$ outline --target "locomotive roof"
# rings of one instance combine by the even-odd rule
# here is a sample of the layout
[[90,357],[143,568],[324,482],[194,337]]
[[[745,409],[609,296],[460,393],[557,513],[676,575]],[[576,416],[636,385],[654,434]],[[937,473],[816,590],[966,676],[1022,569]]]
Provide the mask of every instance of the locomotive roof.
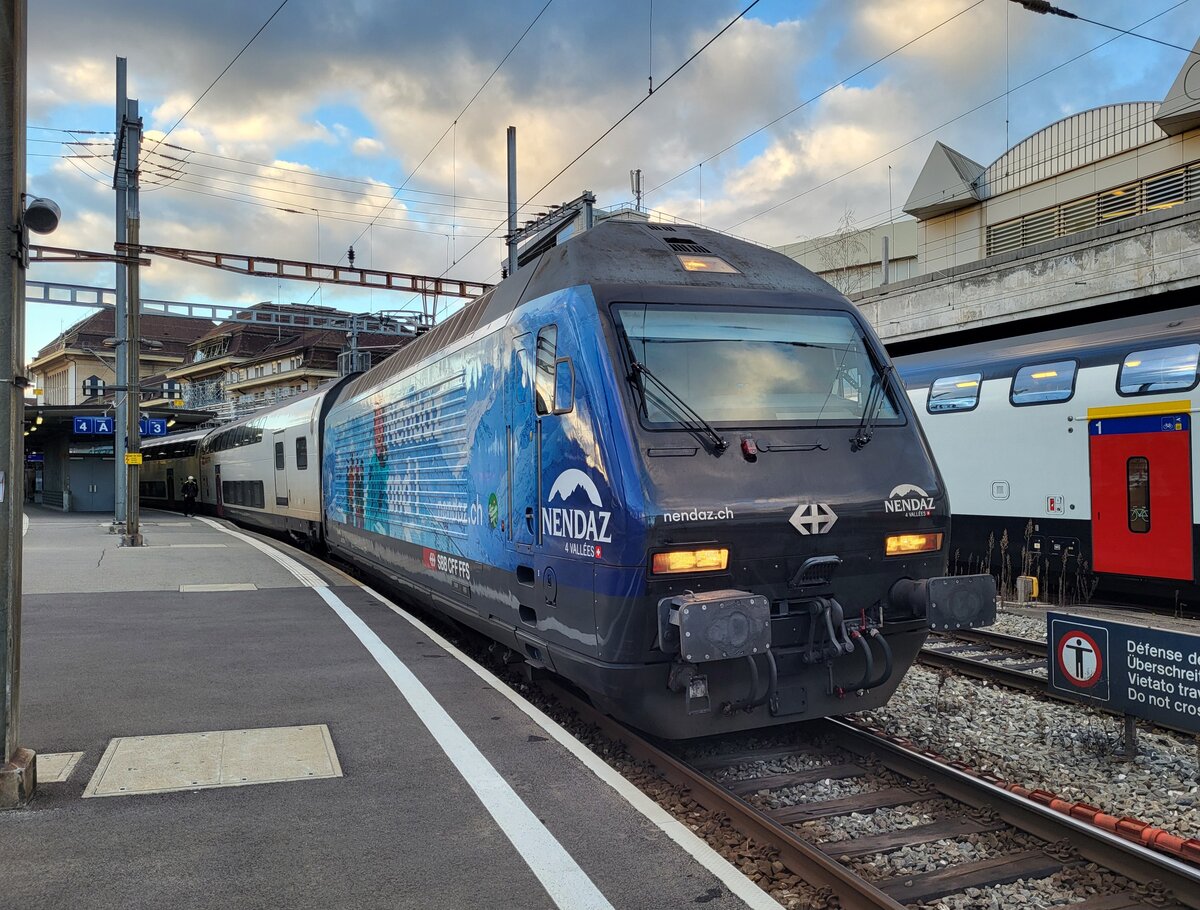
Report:
[[[768,248],[718,232],[696,227],[611,218],[560,243],[374,368],[359,376],[347,387],[346,398],[352,398],[375,387],[478,328],[514,312],[522,304],[560,290],[580,286],[642,286],[757,290],[798,293],[817,297],[836,307],[853,308],[838,291],[793,259]],[[739,271],[734,274],[685,270],[680,255],[717,256]]]

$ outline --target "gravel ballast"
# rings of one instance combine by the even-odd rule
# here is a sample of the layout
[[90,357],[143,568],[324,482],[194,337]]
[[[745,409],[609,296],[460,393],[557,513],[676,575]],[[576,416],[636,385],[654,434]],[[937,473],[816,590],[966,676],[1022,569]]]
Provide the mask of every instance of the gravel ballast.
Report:
[[911,740],[946,757],[962,761],[1014,783],[1053,791],[1066,800],[1086,802],[1112,814],[1140,819],[1184,837],[1200,837],[1200,779],[1197,768],[1198,742],[1185,736],[1161,731],[1140,730],[1138,757],[1132,762],[1123,759],[1122,720],[1077,705],[1058,703],[955,674],[917,666],[911,669],[888,705],[857,715],[860,720]]

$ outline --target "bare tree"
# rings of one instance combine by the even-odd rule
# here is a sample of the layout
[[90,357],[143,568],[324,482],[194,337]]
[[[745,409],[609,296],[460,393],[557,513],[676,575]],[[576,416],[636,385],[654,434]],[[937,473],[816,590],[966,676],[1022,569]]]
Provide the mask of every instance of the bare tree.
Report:
[[869,270],[867,260],[868,247],[862,230],[856,228],[853,210],[846,209],[839,221],[836,229],[820,241],[818,251],[823,267],[819,272],[820,276],[843,294],[849,294],[862,289]]

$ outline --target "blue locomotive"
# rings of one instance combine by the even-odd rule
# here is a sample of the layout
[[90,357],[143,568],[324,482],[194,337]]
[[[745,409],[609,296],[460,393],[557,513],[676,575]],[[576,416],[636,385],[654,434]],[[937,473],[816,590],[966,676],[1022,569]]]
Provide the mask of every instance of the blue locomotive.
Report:
[[[389,580],[404,595],[492,638],[530,665],[559,674],[616,717],[666,738],[682,738],[860,711],[887,701],[931,627],[983,625],[994,617],[995,587],[990,576],[943,577],[950,512],[944,486],[899,380],[875,334],[846,299],[796,262],[762,247],[703,229],[613,218],[565,240],[375,368],[239,427],[223,428],[200,445],[202,496],[236,519],[321,540],[335,555]],[[320,482],[288,460],[303,451],[319,452]],[[291,513],[290,505],[320,493],[320,515]]]

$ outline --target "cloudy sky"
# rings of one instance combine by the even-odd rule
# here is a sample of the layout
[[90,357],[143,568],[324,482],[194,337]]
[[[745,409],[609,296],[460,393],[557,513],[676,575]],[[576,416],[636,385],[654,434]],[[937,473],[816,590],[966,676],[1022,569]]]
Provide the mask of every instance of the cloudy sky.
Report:
[[[1162,99],[1185,58],[1182,52],[1081,22],[1031,14],[1007,0],[763,0],[664,86],[667,77],[741,12],[750,0],[438,0],[290,0],[209,93],[187,111],[277,8],[281,0],[38,0],[30,3],[28,191],[60,202],[63,224],[45,244],[109,250],[115,234],[111,163],[116,56],[128,57],[129,87],[145,121],[141,239],[149,244],[337,263],[353,242],[359,266],[485,281],[498,281],[503,248],[506,125],[517,127],[519,199],[544,206],[592,189],[603,207],[630,200],[629,170],[644,170],[648,207],[772,245],[823,235],[850,213],[858,226],[882,223],[900,209],[935,138],[986,165],[1021,138],[1066,115],[1111,102]],[[359,311],[419,307],[408,295],[259,279],[157,259],[141,278],[144,297],[204,302],[307,301]],[[1190,47],[1200,32],[1200,4],[1191,0],[1061,0],[1060,5],[1117,27]],[[31,355],[87,311],[33,304],[28,317],[27,352]],[[29,279],[112,287],[112,266],[32,266]],[[652,79],[656,90],[643,106],[555,181],[549,180],[647,94]]]

